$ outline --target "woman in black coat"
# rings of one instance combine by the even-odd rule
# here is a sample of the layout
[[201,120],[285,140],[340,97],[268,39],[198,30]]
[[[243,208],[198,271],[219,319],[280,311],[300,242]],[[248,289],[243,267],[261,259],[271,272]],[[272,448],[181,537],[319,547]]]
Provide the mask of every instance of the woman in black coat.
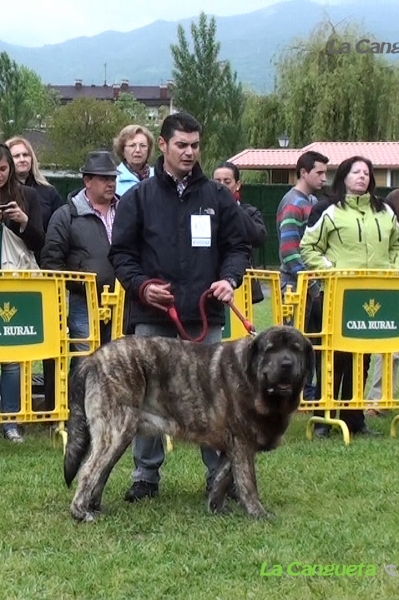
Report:
[[29,141],[19,135],[7,140],[6,144],[9,148],[14,161],[17,177],[19,181],[25,185],[35,189],[40,198],[44,231],[46,231],[51,216],[63,203],[55,187],[51,185],[40,171],[37,158]]
[[[51,185],[40,171],[38,161],[31,145],[27,139],[20,136],[16,136],[7,140],[6,144],[10,150],[15,166],[16,174],[19,181],[25,186],[33,188],[36,192],[40,200],[43,226],[45,233],[47,228],[51,216],[63,203],[55,187]],[[49,411],[54,409],[55,401],[55,383],[54,360],[47,360],[43,362],[44,387],[45,403],[44,409]],[[38,254],[38,260],[40,265],[40,257]]]
[[[260,247],[265,243],[267,235],[266,227],[263,220],[261,213],[254,205],[240,203],[240,194],[241,184],[239,171],[235,164],[227,161],[219,164],[215,169],[213,175],[213,180],[221,183],[227,187],[231,192],[233,196],[242,209],[241,216],[245,228],[246,236],[246,242],[251,246],[251,255],[250,260],[252,266],[253,264],[253,254],[252,249]],[[252,303],[256,303],[262,301],[264,297],[259,281],[252,279],[251,285],[252,289]]]
[[[44,233],[39,199],[35,191],[21,186],[17,179],[12,155],[6,145],[0,143],[0,230],[2,235],[8,229],[21,239],[26,249],[39,253],[44,244]],[[1,365],[0,391],[1,397],[1,411],[7,413],[15,413],[20,411],[20,367],[18,363],[7,362]],[[3,427],[4,435],[9,441],[19,443],[23,441],[15,422],[8,422]]]

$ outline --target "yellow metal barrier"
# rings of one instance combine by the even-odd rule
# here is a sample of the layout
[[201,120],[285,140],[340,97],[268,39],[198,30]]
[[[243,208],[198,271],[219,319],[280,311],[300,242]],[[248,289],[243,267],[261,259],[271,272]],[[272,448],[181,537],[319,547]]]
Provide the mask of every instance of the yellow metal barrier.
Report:
[[[393,409],[399,407],[399,401],[393,398],[392,365],[392,353],[399,350],[399,272],[392,270],[329,270],[317,272],[305,272],[298,275],[297,292],[288,291],[284,297],[284,302],[290,305],[287,312],[292,313],[294,326],[304,332],[308,284],[314,279],[318,280],[324,292],[322,328],[319,333],[304,333],[310,338],[315,338],[319,343],[314,347],[321,352],[321,378],[322,382],[321,399],[317,401],[301,401],[300,410],[305,411],[317,409],[326,411],[324,417],[312,416],[308,423],[307,432],[308,439],[312,439],[314,422],[323,423],[339,426],[342,430],[345,443],[350,443],[349,429],[342,420],[330,417],[331,410],[359,409],[364,410],[371,407],[375,402],[364,399],[364,385],[363,358],[365,354],[379,353],[383,354],[382,397],[378,404],[380,409]],[[347,402],[334,397],[333,362],[335,351],[348,352],[353,353],[353,398]],[[396,436],[396,427],[399,417],[395,417],[391,425],[391,435]]]
[[[253,323],[254,315],[252,301],[251,280],[256,279],[263,285],[265,298],[262,302],[267,302],[268,297],[271,307],[272,325],[282,325],[287,310],[283,303],[281,289],[280,272],[267,270],[255,269],[248,269],[244,277],[242,286],[238,291],[242,289],[245,300],[244,308],[246,317]],[[262,322],[260,327],[263,328]]]
[[124,288],[123,288],[118,280],[116,280],[113,293],[109,291],[109,286],[104,286],[101,296],[100,319],[107,323],[110,319],[112,320],[111,327],[111,340],[117,339],[123,336],[123,320],[124,316],[125,294]]
[[[17,362],[21,364],[21,405],[19,413],[0,413],[0,423],[13,422],[23,423],[40,422],[58,422],[56,433],[60,434],[65,445],[66,437],[64,423],[68,417],[68,403],[67,382],[70,357],[88,354],[100,345],[99,316],[95,274],[46,271],[0,271],[0,363]],[[33,410],[32,401],[32,363],[45,359],[55,359],[55,407],[50,411]],[[67,324],[67,284],[81,285],[86,294],[89,318],[89,337],[85,339],[73,340],[69,338]],[[72,352],[69,346],[72,341],[88,343],[88,350],[83,352]]]

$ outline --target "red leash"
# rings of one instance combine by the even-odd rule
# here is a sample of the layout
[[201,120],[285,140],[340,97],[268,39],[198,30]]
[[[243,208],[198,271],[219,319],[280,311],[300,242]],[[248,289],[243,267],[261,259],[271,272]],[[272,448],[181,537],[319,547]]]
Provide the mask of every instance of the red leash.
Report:
[[[175,324],[181,338],[185,340],[196,342],[202,342],[205,338],[209,330],[209,326],[205,310],[205,303],[207,299],[213,295],[212,289],[208,289],[202,293],[199,302],[199,308],[202,326],[202,331],[200,335],[195,338],[190,337],[185,330],[181,322],[174,304],[167,308],[167,313],[170,318]],[[242,314],[235,306],[231,300],[228,304],[233,311],[243,324],[247,332],[251,335],[257,335],[254,326]],[[149,279],[140,287],[139,294],[140,301],[146,304],[144,296],[145,288],[152,283],[164,285],[165,281],[158,279]]]

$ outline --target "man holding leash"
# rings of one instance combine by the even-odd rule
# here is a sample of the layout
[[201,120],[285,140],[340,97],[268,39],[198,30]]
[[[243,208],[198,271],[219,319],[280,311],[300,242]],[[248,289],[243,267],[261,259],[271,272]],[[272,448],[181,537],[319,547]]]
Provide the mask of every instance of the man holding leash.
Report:
[[[240,285],[248,264],[248,248],[245,242],[245,232],[238,208],[229,191],[222,185],[209,180],[203,173],[198,162],[200,150],[200,125],[191,115],[181,112],[167,116],[163,123],[158,143],[162,155],[156,163],[154,176],[130,190],[122,197],[116,214],[109,257],[117,277],[126,291],[129,301],[128,330],[142,337],[160,336],[174,338],[178,336],[178,330],[166,311],[173,305],[186,332],[193,340],[201,334],[202,324],[199,307],[201,295],[208,289],[210,297],[204,302],[208,328],[202,343],[209,344],[221,341],[225,305],[233,299],[234,288]],[[130,502],[158,495],[159,469],[164,459],[163,439],[137,436],[135,440],[133,484],[126,493],[125,499]],[[207,469],[207,488],[209,491],[218,459],[217,453],[209,447],[201,447],[202,457]]]

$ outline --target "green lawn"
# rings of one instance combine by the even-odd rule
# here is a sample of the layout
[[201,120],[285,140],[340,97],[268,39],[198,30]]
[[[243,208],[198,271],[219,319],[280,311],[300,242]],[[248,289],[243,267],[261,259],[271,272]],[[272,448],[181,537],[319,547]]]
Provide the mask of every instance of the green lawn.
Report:
[[[0,438],[0,562],[1,600],[286,600],[398,600],[398,579],[387,574],[383,565],[399,565],[399,551],[397,542],[399,493],[399,440],[388,438],[389,418],[374,419],[372,426],[385,434],[379,439],[356,439],[346,448],[340,435],[333,435],[327,440],[305,441],[306,415],[296,414],[290,426],[284,444],[274,452],[257,456],[257,473],[261,500],[278,515],[274,522],[250,521],[236,504],[231,503],[231,513],[226,516],[212,516],[207,513],[204,497],[204,468],[197,448],[178,443],[163,465],[159,498],[133,505],[123,502],[123,494],[130,482],[132,463],[130,453],[126,453],[114,470],[105,491],[104,500],[108,512],[92,524],[77,524],[70,518],[68,509],[74,490],[65,488],[62,475],[62,449],[51,445],[48,432],[40,425],[26,427],[26,442],[18,447]],[[288,576],[286,567],[294,562],[313,565],[368,565],[374,576]],[[259,330],[269,324],[268,303],[256,305],[255,322]],[[264,571],[271,571],[274,564],[282,566],[281,576],[260,576],[265,561]]]
[[[399,563],[399,553],[397,544],[399,488],[399,441],[388,438],[388,420],[381,419],[375,424],[386,434],[379,440],[357,439],[347,448],[338,435],[328,440],[305,441],[305,416],[297,415],[289,428],[284,445],[276,451],[258,457],[257,471],[261,498],[278,516],[273,523],[249,520],[235,504],[229,516],[209,516],[204,503],[204,469],[196,448],[180,444],[169,454],[162,470],[161,494],[158,498],[133,506],[122,501],[123,494],[130,480],[131,458],[128,452],[113,471],[103,498],[109,512],[93,524],[75,524],[70,517],[67,508],[74,492],[65,488],[62,477],[62,450],[51,446],[48,432],[30,425],[25,444],[17,446],[0,439],[0,464],[2,479],[0,501],[0,578],[4,600],[65,600],[196,599],[200,600],[287,599],[398,599],[397,581],[384,571],[383,565]],[[267,560],[267,570],[278,563],[285,569],[293,561],[305,564],[375,565],[376,576],[319,577],[291,576],[260,577],[260,568]]]

